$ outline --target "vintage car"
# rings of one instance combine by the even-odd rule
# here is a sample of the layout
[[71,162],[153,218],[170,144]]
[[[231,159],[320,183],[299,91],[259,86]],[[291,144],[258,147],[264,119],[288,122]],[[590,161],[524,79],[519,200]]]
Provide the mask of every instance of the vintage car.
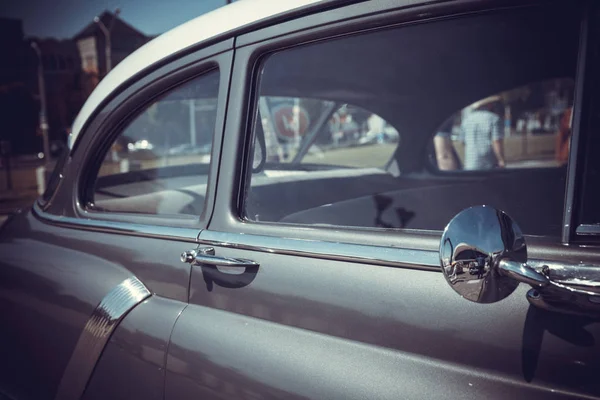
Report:
[[[115,67],[94,90],[74,122],[70,144],[38,201],[4,221],[0,234],[0,399],[510,399],[600,399],[600,157],[593,152],[600,149],[600,3],[593,1],[431,1],[243,0],[201,16],[151,41]],[[353,110],[353,120],[364,121],[374,114],[399,134],[396,141],[372,141],[360,146],[337,146],[327,123],[339,109]],[[119,144],[140,142],[160,148],[210,148],[210,153],[160,151],[145,158]],[[534,135],[523,126],[533,111],[550,135]],[[444,164],[445,153],[461,160]],[[467,274],[474,259],[478,270]]]

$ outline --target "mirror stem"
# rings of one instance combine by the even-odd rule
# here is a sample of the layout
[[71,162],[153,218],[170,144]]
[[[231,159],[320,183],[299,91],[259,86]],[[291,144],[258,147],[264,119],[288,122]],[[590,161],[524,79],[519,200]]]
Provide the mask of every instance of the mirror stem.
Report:
[[526,264],[506,259],[501,259],[498,265],[499,270],[501,274],[509,277],[521,282],[526,283],[534,287],[540,288],[549,285],[550,281],[548,277],[538,272]]

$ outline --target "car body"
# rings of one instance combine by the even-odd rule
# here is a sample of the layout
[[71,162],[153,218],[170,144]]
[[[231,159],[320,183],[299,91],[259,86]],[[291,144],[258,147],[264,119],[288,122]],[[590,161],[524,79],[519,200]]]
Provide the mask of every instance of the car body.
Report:
[[[0,399],[291,399],[600,398],[599,303],[600,261],[598,204],[597,115],[600,10],[594,1],[295,1],[243,0],[198,18],[151,41],[114,68],[92,93],[74,122],[68,150],[58,164],[45,193],[33,206],[6,219],[0,230],[0,309],[4,322],[0,334]],[[445,120],[495,94],[503,107],[485,114],[496,144],[501,139],[504,155],[485,150],[514,168],[443,169],[435,157],[452,146],[459,158],[470,156],[468,141],[453,140],[440,129]],[[327,121],[346,103],[382,119],[394,138],[351,146],[336,143]],[[564,135],[515,134],[508,116],[551,107],[557,95],[574,109]],[[166,151],[142,158],[112,145],[140,141],[169,149],[210,148],[210,161],[204,152]],[[569,156],[568,166],[554,157],[566,144]],[[285,112],[276,114],[274,104],[286,105]],[[551,129],[565,128],[556,118]]]

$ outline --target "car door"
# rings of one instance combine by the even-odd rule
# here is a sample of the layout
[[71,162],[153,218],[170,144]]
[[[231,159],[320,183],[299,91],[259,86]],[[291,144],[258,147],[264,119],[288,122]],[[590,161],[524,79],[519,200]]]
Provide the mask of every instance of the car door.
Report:
[[[209,182],[214,184],[225,112],[225,103],[232,58],[233,39],[229,39],[189,52],[157,67],[152,65],[112,92],[85,126],[61,170],[55,172],[47,192],[32,209],[13,218],[3,228],[0,245],[0,307],[5,322],[1,330],[0,397],[11,399],[88,399],[127,398],[162,399],[164,390],[164,367],[166,350],[174,322],[187,303],[191,267],[180,262],[181,250],[196,244],[199,231],[206,225],[214,199],[214,190],[208,190]],[[99,91],[112,89],[101,84]]]
[[[564,227],[570,224],[578,136],[588,134],[579,119],[587,104],[585,78],[590,11],[587,3],[546,3],[492,8],[480,3],[423,5],[374,2],[347,6],[279,24],[238,37],[215,207],[210,223],[186,261],[192,262],[189,305],[175,324],[167,360],[166,399],[197,398],[341,398],[345,399],[384,398],[598,398],[600,390],[597,382],[600,328],[592,305],[596,294],[585,293],[586,310],[577,307],[576,295],[550,298],[524,284],[499,303],[483,304],[458,297],[440,273],[440,244],[444,227],[463,209],[485,204],[522,218],[529,266],[549,265],[551,278],[582,263],[595,272],[600,254],[595,246],[580,246],[564,235]],[[457,186],[455,177],[432,175],[424,163],[437,129],[451,113],[498,93],[529,84],[525,99],[544,112],[552,106],[544,100],[554,87],[536,86],[539,81],[570,78],[576,83],[570,95],[574,112],[570,165],[514,169],[468,172]],[[293,154],[307,149],[312,117],[322,101],[364,109],[389,123],[399,134],[398,142],[343,146],[329,129],[314,143],[310,162],[295,165]],[[490,229],[470,232],[457,245],[492,234]],[[374,124],[365,124],[361,134],[369,138]],[[466,282],[475,276],[467,269],[459,272]]]

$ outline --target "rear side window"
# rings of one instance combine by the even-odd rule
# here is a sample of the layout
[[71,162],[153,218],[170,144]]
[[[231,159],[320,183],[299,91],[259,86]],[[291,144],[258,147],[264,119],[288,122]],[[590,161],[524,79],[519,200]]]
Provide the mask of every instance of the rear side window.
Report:
[[[559,236],[561,232],[573,96],[581,13],[575,3],[566,10],[544,6],[490,13],[354,35],[300,46],[271,54],[261,63],[254,129],[254,153],[243,213],[248,220],[313,225],[442,230],[454,215],[469,206],[487,204],[503,210],[516,220],[526,234]],[[269,141],[279,116],[263,104],[273,99],[286,99],[290,120],[300,127],[296,135]],[[351,123],[341,130],[330,128],[337,116],[350,115]],[[316,115],[303,122],[303,104]]]
[[219,71],[213,70],[176,87],[148,105],[122,130],[107,152],[96,176],[93,208],[98,211],[150,214],[184,214],[197,216],[203,213],[216,119]]

